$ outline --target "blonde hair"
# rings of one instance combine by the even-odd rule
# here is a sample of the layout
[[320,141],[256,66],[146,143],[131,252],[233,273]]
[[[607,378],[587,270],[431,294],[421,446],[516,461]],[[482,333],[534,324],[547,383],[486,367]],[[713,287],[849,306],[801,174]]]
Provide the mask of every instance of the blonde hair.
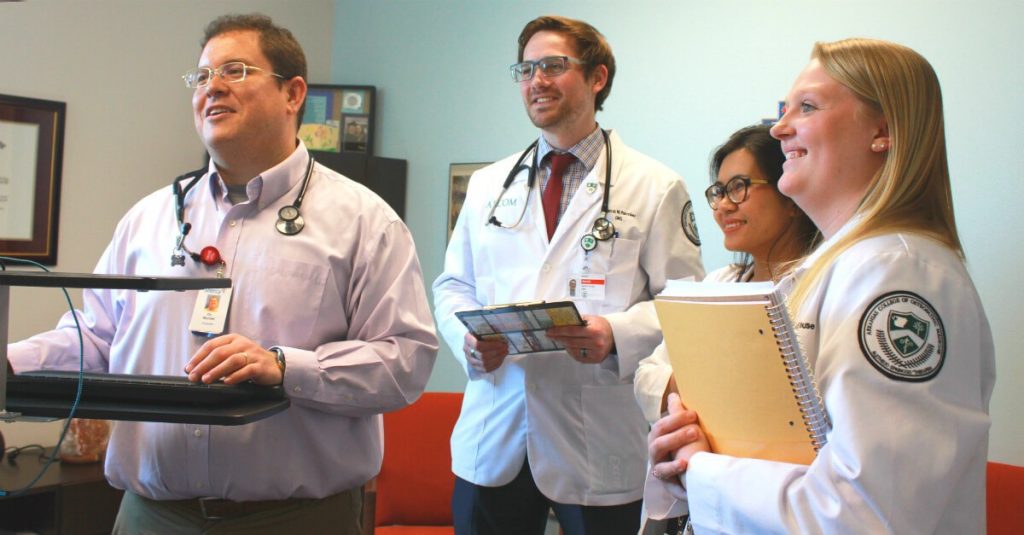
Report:
[[839,255],[859,241],[890,232],[910,232],[925,235],[941,242],[964,257],[955,224],[945,142],[941,90],[936,74],[926,59],[908,47],[885,41],[855,38],[829,43],[816,43],[811,57],[818,60],[830,77],[851,90],[865,103],[884,117],[888,126],[890,145],[883,165],[872,179],[854,217],[860,218],[856,226],[820,255],[797,284],[790,297],[790,306],[796,311]]

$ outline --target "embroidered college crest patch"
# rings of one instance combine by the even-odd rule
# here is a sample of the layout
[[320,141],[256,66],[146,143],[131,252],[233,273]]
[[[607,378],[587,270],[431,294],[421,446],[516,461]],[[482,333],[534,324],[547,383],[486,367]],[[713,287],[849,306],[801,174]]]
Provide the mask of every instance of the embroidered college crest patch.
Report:
[[894,379],[908,381],[926,381],[938,374],[945,360],[945,335],[942,321],[933,307],[926,300],[914,293],[905,291],[897,291],[885,294],[876,299],[866,310],[861,319],[859,329],[860,346],[868,361],[882,373]]
[[691,201],[687,201],[682,210],[681,217],[681,225],[685,235],[695,246],[700,246],[701,242],[698,234],[696,222]]

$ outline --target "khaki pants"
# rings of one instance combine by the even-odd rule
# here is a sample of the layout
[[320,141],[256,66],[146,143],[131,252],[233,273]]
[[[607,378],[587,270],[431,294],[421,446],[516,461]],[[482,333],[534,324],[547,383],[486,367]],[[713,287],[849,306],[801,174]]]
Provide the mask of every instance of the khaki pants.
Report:
[[112,533],[118,535],[180,535],[277,534],[312,533],[320,534],[361,535],[362,488],[357,488],[317,500],[298,501],[293,504],[284,504],[251,513],[214,520],[205,518],[196,500],[178,500],[158,501],[148,499],[130,492],[125,492]]

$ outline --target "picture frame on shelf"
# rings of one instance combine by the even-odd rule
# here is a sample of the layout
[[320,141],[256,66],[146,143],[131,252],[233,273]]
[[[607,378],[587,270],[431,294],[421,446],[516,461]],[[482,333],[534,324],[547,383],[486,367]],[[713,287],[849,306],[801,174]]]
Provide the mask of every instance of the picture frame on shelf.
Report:
[[308,150],[335,153],[353,153],[372,155],[374,148],[376,106],[375,102],[376,86],[357,85],[309,84],[299,137],[305,143]]

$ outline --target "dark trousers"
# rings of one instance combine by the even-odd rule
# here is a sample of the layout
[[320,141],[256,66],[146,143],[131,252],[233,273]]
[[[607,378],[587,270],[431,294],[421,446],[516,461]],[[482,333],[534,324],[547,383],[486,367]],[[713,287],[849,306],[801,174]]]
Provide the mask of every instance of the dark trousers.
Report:
[[544,535],[549,510],[553,509],[564,535],[612,535],[635,534],[639,531],[641,512],[641,501],[615,506],[589,506],[557,503],[544,496],[537,487],[528,464],[524,462],[523,467],[515,479],[508,484],[500,487],[483,487],[456,477],[452,503],[456,535]]

